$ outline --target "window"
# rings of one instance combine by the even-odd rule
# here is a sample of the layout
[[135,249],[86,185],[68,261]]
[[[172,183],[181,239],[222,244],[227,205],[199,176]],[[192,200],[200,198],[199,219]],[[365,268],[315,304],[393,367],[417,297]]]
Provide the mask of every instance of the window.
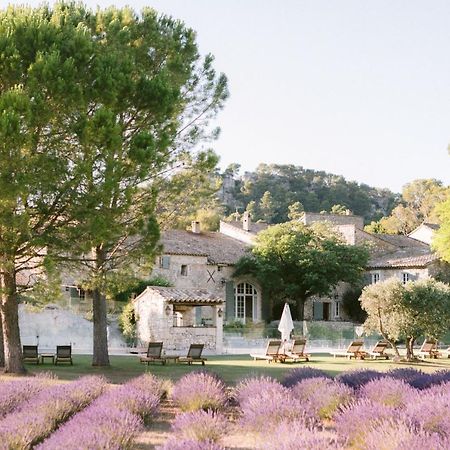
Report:
[[372,273],[371,276],[371,283],[374,284],[378,283],[380,280],[380,274],[378,273]]
[[188,266],[186,265],[181,265],[181,275],[183,276],[187,276],[188,274]]
[[335,301],[334,304],[334,317],[339,318],[340,316],[340,303],[339,301]]
[[403,273],[402,276],[402,280],[403,284],[405,284],[409,281],[411,281],[411,278],[409,273]]
[[235,317],[245,323],[246,319],[251,321],[255,319],[256,311],[255,312],[257,301],[257,292],[253,285],[246,283],[241,283],[237,285],[235,292]]
[[159,264],[160,268],[167,269],[171,268],[170,267],[170,257],[168,256],[161,256],[159,259]]
[[67,292],[70,292],[70,298],[73,300],[85,300],[86,294],[85,290],[82,289],[82,288],[71,286],[67,286],[66,289]]

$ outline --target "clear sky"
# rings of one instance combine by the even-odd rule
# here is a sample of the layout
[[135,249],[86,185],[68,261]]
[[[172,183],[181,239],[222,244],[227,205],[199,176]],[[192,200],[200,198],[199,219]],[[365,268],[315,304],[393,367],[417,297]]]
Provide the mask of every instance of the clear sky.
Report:
[[[450,157],[447,151],[450,140],[450,0],[152,0],[87,0],[89,6],[131,5],[138,10],[145,5],[182,20],[196,31],[201,52],[215,54],[217,69],[228,74],[231,96],[217,120],[223,134],[213,146],[221,157],[222,168],[232,162],[239,162],[244,170],[254,170],[260,162],[293,164],[343,175],[348,179],[400,191],[403,184],[418,178],[437,178],[450,185]],[[1,6],[25,1],[0,2]],[[41,3],[33,0],[24,3],[35,5]]]

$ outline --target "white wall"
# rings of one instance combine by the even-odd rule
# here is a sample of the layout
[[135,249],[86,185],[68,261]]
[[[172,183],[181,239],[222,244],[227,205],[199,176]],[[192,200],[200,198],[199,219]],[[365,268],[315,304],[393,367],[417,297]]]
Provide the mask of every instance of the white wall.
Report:
[[[72,349],[74,353],[79,353],[92,354],[93,330],[93,323],[84,318],[64,309],[62,309],[55,305],[49,305],[41,310],[36,310],[28,308],[24,305],[19,305],[19,322],[21,337],[21,341],[23,345],[39,345],[39,351],[55,351],[57,345],[72,345]],[[108,341],[110,352],[119,351],[124,352],[126,348],[126,344],[115,322],[108,326]]]

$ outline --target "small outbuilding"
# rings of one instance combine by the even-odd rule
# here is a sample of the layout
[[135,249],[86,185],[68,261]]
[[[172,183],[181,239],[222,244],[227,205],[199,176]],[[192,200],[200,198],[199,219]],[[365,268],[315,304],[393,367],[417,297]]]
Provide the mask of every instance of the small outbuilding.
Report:
[[165,350],[174,351],[186,351],[192,343],[204,344],[205,349],[217,354],[223,353],[223,318],[224,308],[223,299],[205,289],[181,289],[173,287],[148,287],[134,300],[137,329],[137,338],[143,346],[152,341],[163,341]]

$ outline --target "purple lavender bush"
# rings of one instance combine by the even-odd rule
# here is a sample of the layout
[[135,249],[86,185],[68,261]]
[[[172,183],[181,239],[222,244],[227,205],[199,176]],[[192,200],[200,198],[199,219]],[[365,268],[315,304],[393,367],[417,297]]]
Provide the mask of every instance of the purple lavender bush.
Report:
[[169,390],[171,386],[169,381],[161,378],[159,378],[152,374],[146,373],[129,381],[126,385],[145,391],[151,392],[156,395],[161,399],[166,398]]
[[142,422],[138,416],[124,409],[107,409],[106,405],[99,401],[77,414],[48,439],[37,447],[38,450],[64,450],[95,449],[114,450],[131,449],[135,438],[138,432],[142,431]]
[[339,374],[335,379],[343,383],[352,388],[356,389],[364,385],[370,381],[386,377],[386,374],[384,373],[369,369],[360,369],[358,370],[353,370]]
[[172,428],[178,438],[182,438],[185,440],[193,440],[211,442],[220,442],[221,439],[227,431],[228,425],[227,418],[223,414],[212,411],[196,410],[198,411],[189,412],[178,414],[172,424]]
[[158,446],[156,450],[225,450],[225,448],[214,442],[210,441],[201,441],[186,439],[188,440],[181,440],[171,437],[173,438],[169,438],[163,446]]
[[338,381],[325,378],[309,378],[298,383],[291,388],[293,396],[304,403],[309,403],[318,416],[322,419],[331,419],[335,412],[341,407],[350,403],[355,397],[353,389]]
[[333,378],[325,372],[319,369],[307,367],[297,368],[292,370],[283,378],[282,383],[285,387],[292,387],[297,383],[305,379],[319,377],[324,378]]
[[76,415],[60,428],[38,447],[39,450],[55,450],[63,448],[69,450],[97,448],[107,450],[125,449],[132,448],[134,439],[142,428],[143,418],[148,419],[156,413],[160,400],[160,393],[155,388],[155,392],[148,391],[148,383],[152,383],[151,379],[144,376],[136,379],[120,387],[110,389],[87,408]]
[[366,398],[372,402],[381,403],[387,406],[398,408],[404,408],[409,402],[414,400],[418,395],[418,391],[413,388],[408,384],[401,380],[388,378],[382,378],[382,379],[370,381],[359,389],[359,396],[362,398]]
[[450,447],[450,440],[435,433],[430,434],[425,432],[422,428],[407,420],[397,419],[391,419],[379,422],[366,433],[364,443],[360,448],[367,450],[422,450],[426,449],[435,450],[448,450]]
[[427,396],[428,395],[441,394],[446,395],[450,395],[450,381],[446,381],[444,382],[439,384],[435,384],[423,392],[423,395]]
[[436,433],[444,437],[450,438],[450,392],[441,394],[437,393],[430,395],[428,391],[426,395],[417,397],[414,402],[410,402],[406,407],[405,412],[405,416],[409,418],[413,424],[429,433]]
[[357,448],[363,448],[366,433],[370,430],[372,426],[383,420],[388,420],[398,415],[398,410],[382,403],[375,403],[367,399],[360,399],[350,405],[343,407],[341,411],[336,414],[334,418],[334,422],[336,431],[341,438],[347,440],[349,444]]
[[233,396],[235,397],[239,404],[242,403],[249,398],[252,398],[264,391],[267,392],[272,392],[275,394],[288,392],[285,387],[281,385],[278,381],[273,378],[266,376],[256,377],[246,378],[239,382],[234,391]]
[[15,380],[13,381],[0,383],[0,418],[11,412],[28,400],[43,390],[44,388],[48,387],[51,382],[48,378],[33,378],[27,377],[19,380]]
[[319,424],[319,419],[314,409],[310,403],[302,401],[293,397],[289,389],[281,386],[278,391],[261,391],[254,396],[246,398],[240,405],[242,415],[239,423],[247,429],[258,431],[265,430],[270,430],[277,426],[281,421],[297,421],[303,423],[305,427],[311,428]]
[[206,410],[210,409],[216,411],[224,408],[228,401],[225,384],[222,380],[208,372],[200,371],[193,372],[184,376],[174,385],[172,393],[172,399],[184,412],[197,410],[201,409]]
[[296,450],[300,449],[305,450],[335,450],[344,448],[345,441],[339,438],[335,433],[323,430],[306,428],[302,422],[290,421],[282,421],[271,433],[261,435],[260,447],[273,450]]
[[11,449],[28,449],[51,433],[59,424],[64,422],[72,415],[86,406],[101,394],[105,388],[106,384],[104,378],[91,376],[83,377],[76,381],[47,388],[21,405],[17,410],[0,420],[0,448]]
[[432,376],[433,381],[432,384],[433,385],[445,383],[450,383],[450,370],[440,370],[433,373]]

